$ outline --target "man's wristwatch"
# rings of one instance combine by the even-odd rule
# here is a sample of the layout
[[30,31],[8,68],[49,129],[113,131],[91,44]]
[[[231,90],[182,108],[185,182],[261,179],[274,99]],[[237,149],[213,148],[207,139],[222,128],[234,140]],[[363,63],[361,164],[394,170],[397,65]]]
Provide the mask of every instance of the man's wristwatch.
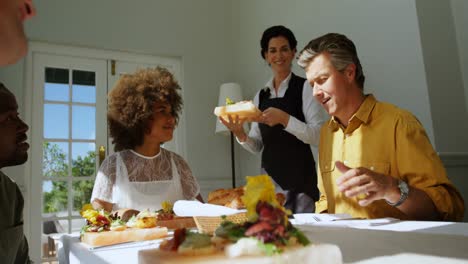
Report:
[[409,192],[409,188],[408,184],[404,181],[400,180],[398,180],[398,187],[400,191],[400,198],[396,203],[392,203],[386,200],[386,202],[390,205],[395,207],[399,206],[408,198]]

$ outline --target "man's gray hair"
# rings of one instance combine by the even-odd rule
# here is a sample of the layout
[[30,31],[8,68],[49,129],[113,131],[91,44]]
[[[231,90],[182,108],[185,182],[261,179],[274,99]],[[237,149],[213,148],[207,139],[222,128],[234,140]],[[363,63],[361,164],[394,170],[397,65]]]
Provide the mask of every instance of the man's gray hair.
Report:
[[359,58],[358,59],[356,48],[353,42],[344,35],[336,33],[329,33],[312,40],[300,51],[297,60],[298,65],[304,69],[308,67],[312,60],[317,56],[324,52],[328,52],[331,57],[331,63],[338,71],[343,72],[349,64],[356,64],[356,70],[355,79],[358,86],[362,89],[364,88],[364,84],[365,78]]

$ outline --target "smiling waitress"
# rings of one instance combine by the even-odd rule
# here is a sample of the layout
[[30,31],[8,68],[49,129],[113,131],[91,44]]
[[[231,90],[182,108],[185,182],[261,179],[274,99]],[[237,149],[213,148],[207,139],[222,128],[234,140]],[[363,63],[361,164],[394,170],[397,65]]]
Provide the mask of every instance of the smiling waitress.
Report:
[[202,201],[198,184],[185,160],[175,153],[160,147],[163,143],[171,140],[182,106],[182,99],[177,90],[181,89],[170,72],[163,68],[140,70],[133,74],[126,74],[121,77],[113,90],[109,93],[108,120],[109,131],[115,145],[116,153],[111,155],[104,160],[98,172],[95,182],[91,199],[92,204],[96,209],[103,208],[107,211],[128,208],[139,210],[159,210],[163,201],[173,202],[183,199],[188,200],[197,199]]
[[312,89],[304,79],[292,73],[292,62],[295,56],[297,43],[295,36],[288,28],[279,25],[268,28],[264,31],[260,42],[261,46],[261,56],[267,62],[274,76],[266,83],[266,87],[257,92],[254,98],[254,103],[263,113],[261,117],[252,124],[248,136],[243,128],[244,120],[231,115],[227,121],[220,118],[221,122],[233,132],[239,142],[244,148],[253,153],[262,152],[262,169],[275,181],[278,191],[284,191],[287,197],[285,207],[296,213],[314,212],[315,202],[319,196],[314,158],[309,145],[318,146],[320,128],[327,117],[320,106],[313,98]]

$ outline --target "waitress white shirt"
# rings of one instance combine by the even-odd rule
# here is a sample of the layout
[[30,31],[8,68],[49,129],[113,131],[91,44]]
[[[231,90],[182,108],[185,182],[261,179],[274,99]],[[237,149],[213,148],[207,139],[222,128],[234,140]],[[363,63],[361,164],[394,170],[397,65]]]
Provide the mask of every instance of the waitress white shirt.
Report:
[[[322,125],[329,117],[320,104],[314,99],[312,88],[306,79],[304,83],[302,98],[302,108],[305,119],[305,123],[292,116],[291,115],[285,130],[307,144],[318,147],[320,135],[320,129]],[[245,142],[238,141],[244,148],[254,154],[263,150],[263,142],[259,127],[257,122],[252,122],[248,136]],[[281,98],[285,96],[292,73],[280,84],[277,94],[275,91],[273,84],[273,77],[268,81],[265,88],[270,90],[270,98]],[[260,90],[256,94],[253,100],[254,104],[258,107]]]
[[173,203],[178,200],[192,200],[199,194],[200,188],[189,167],[183,158],[176,154],[161,147],[161,151],[156,155],[152,157],[148,157],[137,153],[132,150],[126,150],[112,154],[104,160],[98,172],[95,182],[92,195],[91,200],[98,199],[114,204],[113,209],[126,208],[130,208],[140,210],[150,209],[151,210],[157,210],[161,208],[161,202],[165,201],[169,201]]

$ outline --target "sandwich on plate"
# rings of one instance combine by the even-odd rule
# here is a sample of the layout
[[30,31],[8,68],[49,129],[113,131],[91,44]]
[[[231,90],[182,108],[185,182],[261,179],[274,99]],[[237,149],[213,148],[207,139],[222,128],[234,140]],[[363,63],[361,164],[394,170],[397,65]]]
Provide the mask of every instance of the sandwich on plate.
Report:
[[226,98],[226,106],[219,106],[214,109],[214,114],[219,117],[221,117],[225,120],[229,120],[229,115],[232,118],[236,118],[236,116],[240,119],[244,119],[249,122],[255,121],[261,116],[262,112],[254,105],[252,101],[241,101],[235,103],[228,98]]

